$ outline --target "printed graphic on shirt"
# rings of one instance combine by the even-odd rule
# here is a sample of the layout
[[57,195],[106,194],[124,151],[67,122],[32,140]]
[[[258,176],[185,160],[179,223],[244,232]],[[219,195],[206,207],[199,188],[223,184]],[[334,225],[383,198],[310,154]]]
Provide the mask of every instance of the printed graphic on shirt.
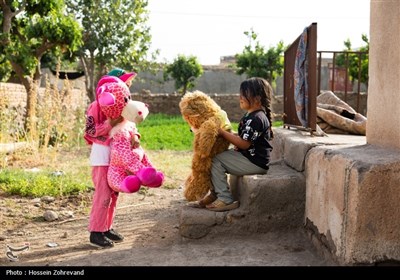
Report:
[[[251,125],[252,121],[253,121],[252,119],[248,119],[245,123],[244,127],[245,127],[242,134],[242,139],[253,142],[261,135],[261,132],[254,130],[254,129]],[[255,150],[254,146],[248,149],[248,151],[251,156],[255,156]]]
[[87,119],[86,124],[86,128],[85,130],[88,135],[93,136],[94,136],[96,131],[95,128],[95,122],[93,116],[88,116]]
[[263,168],[268,169],[270,154],[272,148],[268,141],[270,137],[269,134],[269,126],[270,126],[266,113],[261,110],[244,115],[240,122],[238,131],[241,138],[252,143],[249,148],[244,150],[238,149],[242,154],[255,164]]
[[107,139],[107,137],[102,135],[100,136],[95,137],[96,133],[96,126],[95,121],[93,116],[88,116],[87,118],[85,131],[89,136],[94,137],[99,140],[105,142]]
[[247,141],[248,141],[251,134],[252,127],[250,125],[252,121],[250,118],[249,120],[247,120],[244,126],[245,127],[243,131],[242,138]]

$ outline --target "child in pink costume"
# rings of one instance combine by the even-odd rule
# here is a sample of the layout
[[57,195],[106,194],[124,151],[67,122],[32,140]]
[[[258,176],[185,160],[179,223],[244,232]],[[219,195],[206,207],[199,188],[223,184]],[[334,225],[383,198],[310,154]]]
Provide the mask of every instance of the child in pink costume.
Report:
[[[110,140],[109,134],[110,130],[124,119],[121,116],[114,119],[108,119],[101,111],[97,100],[90,104],[86,113],[86,127],[84,137],[87,143],[92,146],[91,149],[90,161],[92,166],[92,180],[95,188],[89,222],[90,242],[92,245],[103,248],[112,247],[114,242],[121,242],[124,238],[111,228],[114,220],[116,204],[118,197],[118,193],[111,189],[108,184],[107,179],[108,168],[110,160]],[[115,69],[108,74],[109,75],[118,77],[124,82],[129,85],[131,81],[136,75],[134,72],[128,73],[121,69]]]

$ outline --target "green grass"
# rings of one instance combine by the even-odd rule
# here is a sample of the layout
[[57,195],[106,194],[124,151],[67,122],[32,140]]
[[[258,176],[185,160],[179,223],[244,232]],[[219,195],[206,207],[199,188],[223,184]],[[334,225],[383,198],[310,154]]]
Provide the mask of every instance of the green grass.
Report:
[[273,127],[282,127],[283,125],[283,121],[282,120],[280,121],[274,121],[273,123]]
[[[188,124],[183,119],[180,115],[176,116],[173,116],[161,114],[154,114],[148,116],[138,127],[141,137],[141,143],[146,150],[163,150],[184,151],[192,150],[193,135]],[[233,122],[232,125],[234,131],[238,131],[238,123]],[[273,126],[277,127],[282,125],[282,121],[273,122]]]
[[170,116],[162,114],[155,114],[147,116],[149,117],[138,126],[141,137],[141,143],[145,149],[152,150],[169,150],[180,151],[191,150],[193,138],[193,135],[188,124],[183,119],[181,116]]
[[46,195],[50,195],[56,197],[66,195],[75,194],[87,190],[89,186],[83,183],[75,177],[67,174],[60,176],[55,176],[48,172],[28,172],[21,170],[16,170],[13,169],[9,170],[4,170],[0,171],[0,190],[11,195],[16,195],[34,197],[38,197]]
[[[49,154],[38,155],[32,154],[21,152],[19,161],[23,163],[18,167],[13,166],[9,167],[5,165],[0,172],[0,193],[4,193],[15,195],[37,197],[48,195],[56,196],[55,197],[79,193],[86,191],[90,188],[92,184],[90,174],[89,158],[88,146],[82,148],[76,147],[69,150],[65,148],[51,156],[51,162]],[[181,116],[171,116],[160,114],[150,115],[145,121],[138,126],[139,131],[141,134],[141,143],[145,149],[152,155],[152,162],[158,167],[165,172],[170,181],[166,181],[165,185],[169,187],[176,187],[177,181],[182,180],[182,173],[185,169],[187,174],[190,170],[190,164],[193,136],[189,126]],[[40,172],[28,172],[23,169],[40,166]],[[52,176],[53,170],[63,170],[65,175],[59,176]],[[238,123],[232,123],[233,130],[237,131]],[[275,122],[273,126],[280,126],[282,122]]]

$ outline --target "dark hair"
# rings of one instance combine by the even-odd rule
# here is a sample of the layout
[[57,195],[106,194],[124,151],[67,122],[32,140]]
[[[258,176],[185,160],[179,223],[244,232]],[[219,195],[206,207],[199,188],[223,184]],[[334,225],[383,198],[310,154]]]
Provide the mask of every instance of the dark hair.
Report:
[[271,139],[273,138],[272,123],[271,101],[271,97],[273,93],[273,90],[268,81],[262,78],[257,77],[253,77],[243,81],[240,86],[240,95],[246,98],[247,101],[251,104],[258,99],[260,100],[261,104],[265,111],[268,119],[270,123],[270,131]]

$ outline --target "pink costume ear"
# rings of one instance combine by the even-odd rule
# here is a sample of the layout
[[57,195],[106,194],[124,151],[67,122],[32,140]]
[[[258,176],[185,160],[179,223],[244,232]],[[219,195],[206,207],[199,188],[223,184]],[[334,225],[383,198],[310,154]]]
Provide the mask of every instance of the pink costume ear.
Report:
[[117,83],[121,81],[116,77],[112,76],[103,76],[99,81],[96,88],[96,93],[98,90],[103,84],[108,83]]
[[119,79],[120,79],[127,84],[129,82],[134,78],[136,77],[137,73],[133,72],[129,72],[131,73],[126,73],[120,76],[119,75]]
[[102,106],[107,106],[115,104],[115,97],[111,94],[108,92],[102,92],[104,93],[100,93],[98,97],[98,101],[101,107]]

